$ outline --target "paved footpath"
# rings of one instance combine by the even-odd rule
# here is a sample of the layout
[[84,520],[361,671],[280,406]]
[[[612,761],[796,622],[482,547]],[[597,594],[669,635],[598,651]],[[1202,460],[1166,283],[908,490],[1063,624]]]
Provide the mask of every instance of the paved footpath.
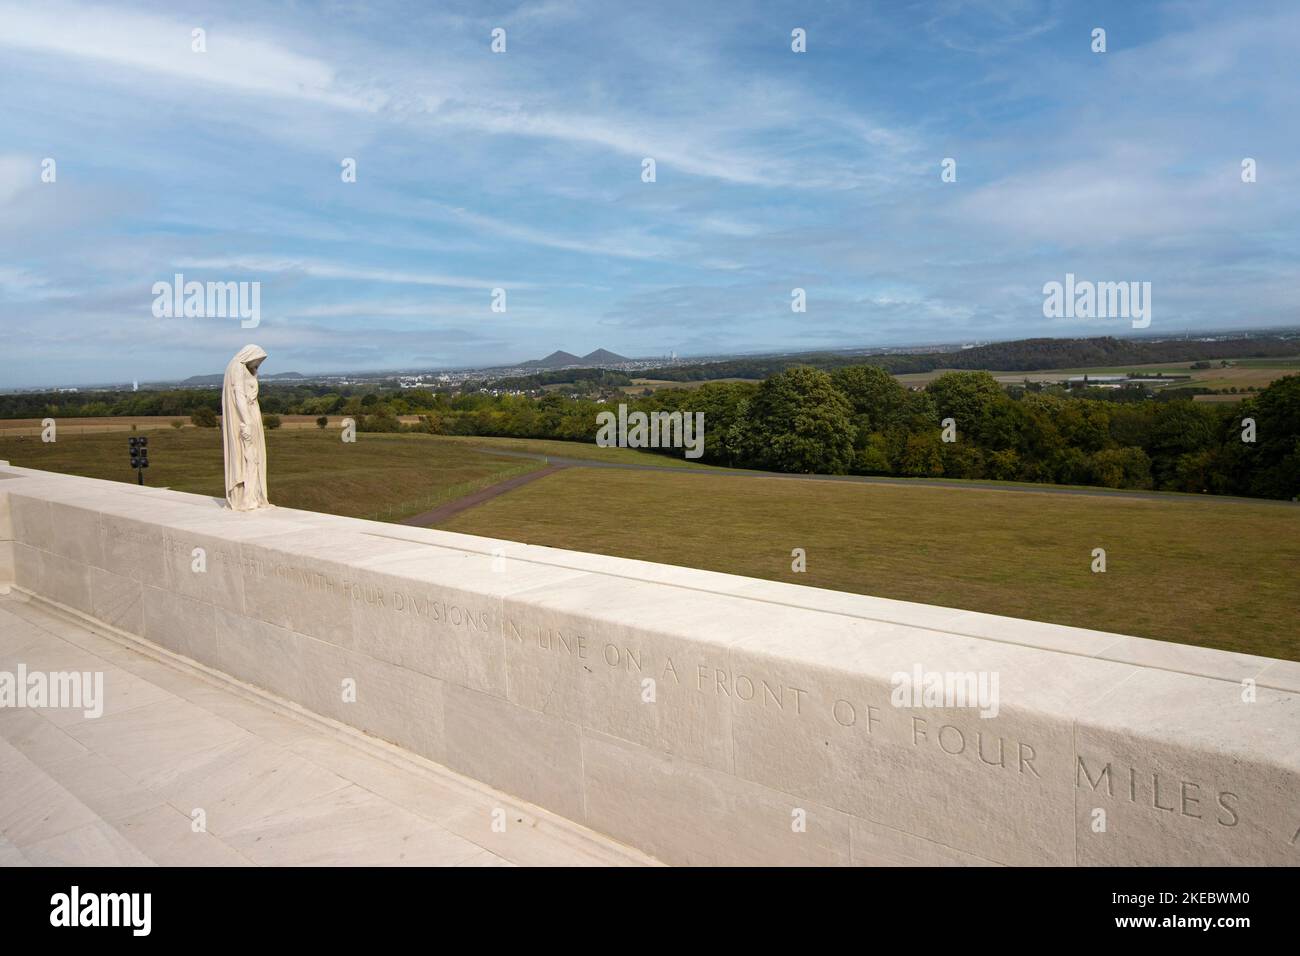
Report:
[[104,715],[87,718],[82,710],[0,706],[0,866],[53,865],[410,865],[463,866],[538,865],[634,865],[654,862],[636,851],[392,746],[324,724],[176,662],[156,659],[14,593],[0,596],[0,672],[96,671],[104,673]]
[[434,509],[403,520],[401,524],[420,527],[435,527],[459,513],[474,507],[526,484],[569,467],[563,464],[548,464],[547,466],[488,486],[463,497],[448,502]]

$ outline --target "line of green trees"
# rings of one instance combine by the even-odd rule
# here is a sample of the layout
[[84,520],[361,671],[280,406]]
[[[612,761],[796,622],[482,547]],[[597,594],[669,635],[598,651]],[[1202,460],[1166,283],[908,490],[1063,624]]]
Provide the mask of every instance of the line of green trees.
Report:
[[[204,408],[219,416],[221,407],[221,390],[215,387],[140,391],[136,392],[105,391],[12,393],[0,395],[0,419],[60,417],[159,416],[189,417]],[[381,405],[399,415],[410,415],[435,406],[437,401],[433,393],[424,389],[391,389],[378,391],[372,387],[356,386],[339,387],[262,383],[258,401],[264,414],[351,415],[357,416],[369,413],[375,405]]]
[[632,376],[620,371],[600,368],[585,368],[543,372],[525,376],[491,380],[469,384],[475,386],[490,386],[502,390],[535,390],[552,385],[568,385],[572,391],[596,392],[603,388],[613,388],[632,385]]
[[[987,372],[954,372],[938,377],[925,391],[909,391],[877,366],[850,366],[830,373],[807,367],[790,368],[759,383],[709,383],[692,390],[666,390],[628,401],[629,410],[705,412],[705,462],[728,466],[797,473],[888,475],[1007,480],[1284,498],[1300,496],[1300,376],[1284,377],[1242,403],[1196,403],[1188,400],[1124,402],[1021,389],[1006,390]],[[436,433],[595,441],[595,415],[609,404],[554,395],[541,398],[471,394],[450,399],[443,395],[423,415],[419,429]],[[396,430],[396,418],[360,421],[360,429]],[[952,419],[951,441],[944,441],[944,420]]]
[[[692,390],[665,390],[628,402],[629,410],[705,412],[705,462],[729,466],[798,473],[886,475],[1008,480],[1282,498],[1300,497],[1300,376],[1287,376],[1240,403],[1197,403],[1186,400],[1122,403],[1067,394],[1004,389],[988,372],[953,372],[939,377],[923,391],[908,390],[877,366],[850,366],[830,373],[807,367],[790,368],[759,383],[709,383]],[[442,403],[423,419],[422,429],[439,433],[595,440],[595,414],[607,404],[552,396],[540,399],[470,395]],[[944,441],[944,420],[952,419],[954,441]]]
[[[1061,389],[1004,388],[986,371],[957,371],[938,376],[924,391],[905,388],[879,366],[863,364],[826,371],[805,366],[787,369],[758,382],[710,382],[691,389],[669,389],[626,400],[630,410],[705,413],[704,462],[728,466],[797,473],[885,475],[1007,480],[1294,499],[1300,496],[1300,374],[1284,377],[1239,403],[1198,403],[1184,399],[1115,401],[1118,390],[1081,395]],[[428,390],[328,391],[320,387],[265,385],[260,400],[264,414],[349,415],[361,431],[525,437],[594,442],[598,415],[611,404],[584,397],[508,395],[473,390],[459,395]],[[215,424],[219,389],[99,395],[0,396],[0,415],[7,417],[119,415],[192,415],[203,424]],[[402,423],[400,416],[419,416],[418,424]]]

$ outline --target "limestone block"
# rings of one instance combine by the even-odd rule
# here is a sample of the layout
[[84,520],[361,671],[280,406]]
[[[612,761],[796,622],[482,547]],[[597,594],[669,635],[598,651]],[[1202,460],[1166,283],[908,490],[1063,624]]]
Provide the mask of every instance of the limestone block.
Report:
[[[731,678],[737,775],[998,863],[1058,865],[1072,863],[1074,832],[1071,824],[1073,743],[1072,708],[1123,682],[1133,672],[1129,666],[1069,656],[1067,669],[1056,654],[912,628],[861,621],[812,624],[752,637],[734,646],[723,666]],[[896,674],[914,674],[919,667],[923,673],[984,675],[990,689],[996,677],[997,709],[961,706],[899,706],[894,695]],[[733,693],[744,676],[744,694]]]
[[579,579],[545,586],[505,598],[503,611],[510,699],[517,704],[716,769],[732,769],[731,710],[729,700],[696,691],[697,669],[705,659],[718,659],[744,631],[732,625],[748,602],[607,575],[588,574]]
[[12,517],[8,493],[0,489],[0,541],[14,539],[14,533]]
[[808,800],[802,800],[619,739],[584,731],[583,760],[588,825],[674,865],[844,865],[850,861],[849,816]]
[[[343,647],[353,647],[351,582],[352,572],[347,565],[279,547],[272,548],[260,543],[242,542],[240,548],[245,613],[251,617]],[[249,517],[261,517],[260,512]]]
[[212,605],[176,594],[168,590],[150,585],[142,585],[143,635],[146,639],[184,656],[210,666],[217,666],[217,641],[215,629],[215,609]]
[[59,555],[44,551],[36,552],[39,566],[39,594],[86,614],[93,613],[90,595],[89,566]]
[[994,862],[916,836],[912,834],[857,817],[850,817],[850,828],[853,865],[865,866],[994,866]]
[[398,547],[398,553],[360,564],[351,579],[353,649],[393,664],[504,698],[507,681],[501,614],[501,595],[574,578],[576,573],[525,563],[424,546],[409,550]]
[[49,500],[34,497],[27,493],[15,490],[8,495],[12,528],[12,536],[14,540],[33,547],[48,549],[52,538]]
[[15,542],[11,540],[0,540],[0,592],[5,591],[15,583]]
[[126,577],[157,587],[167,585],[167,531],[163,526],[136,518],[105,514],[101,523],[101,568],[119,576]]
[[18,586],[39,595],[45,595],[45,590],[41,576],[41,552],[37,549],[15,540],[12,544],[14,567],[14,583]]
[[161,542],[165,575],[169,588],[178,594],[190,597],[236,613],[244,611],[243,568],[240,543],[220,536],[194,533],[180,528],[170,528]]
[[490,695],[448,684],[444,692],[445,764],[455,770],[578,822],[583,819],[582,757],[579,725],[527,709]]
[[1300,849],[1295,836],[1300,827],[1300,696],[1263,687],[1256,688],[1252,700],[1240,683],[1141,668],[1128,683],[1080,708],[1074,781],[1078,862],[1087,865],[1242,865],[1268,866],[1300,864]]
[[100,511],[60,502],[51,502],[50,507],[50,538],[46,546],[46,550],[87,566],[103,566],[100,528]]
[[143,587],[138,580],[109,572],[93,566],[90,570],[90,584],[92,613],[95,618],[134,635],[143,635],[144,628],[143,607]]
[[215,612],[215,632],[217,647],[216,668],[238,679],[305,706],[304,666],[302,660],[301,636],[291,631],[218,608]]

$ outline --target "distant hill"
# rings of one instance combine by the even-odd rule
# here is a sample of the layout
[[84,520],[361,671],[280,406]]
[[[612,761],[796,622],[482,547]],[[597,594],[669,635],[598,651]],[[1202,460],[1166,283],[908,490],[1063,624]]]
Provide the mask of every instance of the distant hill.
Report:
[[591,364],[607,364],[622,363],[631,361],[625,357],[602,348],[594,351],[581,358],[583,362]]
[[522,363],[524,367],[555,368],[581,364],[584,359],[566,351],[558,350],[539,360],[532,360]]
[[[224,377],[223,373],[191,376],[177,384],[184,386],[190,386],[221,385]],[[260,381],[279,381],[301,379],[305,377],[301,373],[293,372],[284,372],[271,374],[259,374]]]
[[524,362],[521,367],[542,368],[552,369],[585,364],[609,364],[620,363],[630,361],[624,357],[603,349],[598,349],[585,356],[580,357],[566,351],[556,351],[542,359]]

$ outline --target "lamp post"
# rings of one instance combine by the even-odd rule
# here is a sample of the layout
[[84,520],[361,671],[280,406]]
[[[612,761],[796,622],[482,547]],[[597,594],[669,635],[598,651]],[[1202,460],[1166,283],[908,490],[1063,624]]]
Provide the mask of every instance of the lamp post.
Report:
[[148,438],[141,436],[129,438],[130,465],[137,470],[138,483],[143,486],[143,469],[149,468],[148,453]]

